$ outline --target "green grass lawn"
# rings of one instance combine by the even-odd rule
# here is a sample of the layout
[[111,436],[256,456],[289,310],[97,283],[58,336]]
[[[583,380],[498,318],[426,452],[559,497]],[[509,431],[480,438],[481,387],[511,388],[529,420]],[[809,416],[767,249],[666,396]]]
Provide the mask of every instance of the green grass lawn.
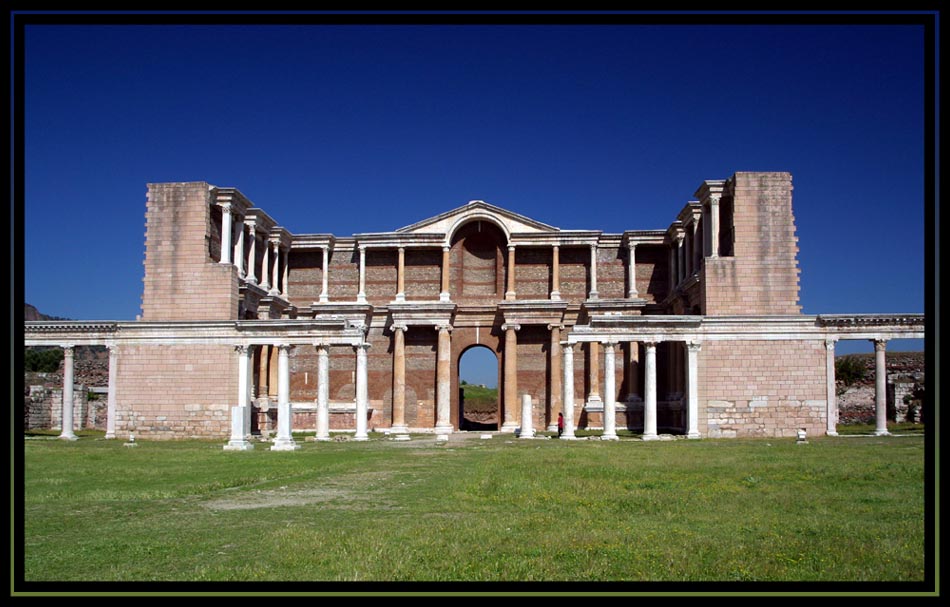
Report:
[[270,452],[264,443],[251,452],[224,452],[223,442],[140,442],[135,449],[90,436],[73,443],[43,438],[25,440],[25,545],[15,548],[28,580],[717,580],[923,580],[924,570],[924,437],[810,438],[808,444],[796,445],[793,439],[672,441],[668,442],[517,440],[502,436],[438,444],[431,440],[304,443],[298,452]]

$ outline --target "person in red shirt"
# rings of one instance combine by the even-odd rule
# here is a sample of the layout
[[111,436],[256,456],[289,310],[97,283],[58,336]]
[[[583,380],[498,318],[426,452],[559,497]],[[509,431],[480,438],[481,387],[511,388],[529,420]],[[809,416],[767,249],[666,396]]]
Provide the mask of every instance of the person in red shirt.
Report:
[[558,417],[557,427],[558,429],[558,437],[560,438],[563,432],[564,428],[564,422],[563,413],[559,412]]

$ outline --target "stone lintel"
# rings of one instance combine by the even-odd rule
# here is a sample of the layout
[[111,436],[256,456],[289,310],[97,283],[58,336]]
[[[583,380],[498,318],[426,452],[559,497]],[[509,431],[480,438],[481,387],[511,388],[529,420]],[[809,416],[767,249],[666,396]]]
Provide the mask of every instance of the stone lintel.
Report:
[[440,325],[452,325],[456,310],[456,304],[435,302],[431,303],[408,302],[404,303],[392,303],[388,306],[390,315],[387,327],[394,325],[404,325],[409,327],[418,326],[432,327]]
[[543,300],[524,300],[510,301],[498,304],[497,308],[505,324],[537,325],[562,324],[568,302],[561,300],[555,300],[545,299]]

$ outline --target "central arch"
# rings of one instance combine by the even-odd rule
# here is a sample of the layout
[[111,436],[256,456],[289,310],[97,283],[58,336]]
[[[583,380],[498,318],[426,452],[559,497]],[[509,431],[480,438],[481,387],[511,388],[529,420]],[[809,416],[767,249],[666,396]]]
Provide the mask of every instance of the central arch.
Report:
[[458,429],[462,431],[474,431],[499,430],[501,409],[498,388],[499,384],[500,362],[496,353],[488,346],[476,344],[463,350],[459,356],[457,367],[458,371]]

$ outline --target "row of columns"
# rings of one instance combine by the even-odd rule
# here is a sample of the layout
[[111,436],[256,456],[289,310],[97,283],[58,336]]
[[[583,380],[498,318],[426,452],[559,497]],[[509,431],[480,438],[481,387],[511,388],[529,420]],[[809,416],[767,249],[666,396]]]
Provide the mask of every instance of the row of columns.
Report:
[[[889,435],[887,428],[886,393],[886,339],[872,339],[875,355],[875,435]],[[836,339],[826,339],[826,371],[827,383],[826,390],[827,408],[826,412],[827,422],[826,434],[833,436],[837,435],[836,429],[838,414],[836,397],[835,360],[835,349]]]
[[[450,247],[443,245],[442,252],[440,291],[439,298],[441,302],[450,302]],[[394,301],[401,303],[406,301],[405,292],[405,246],[397,246],[397,288]],[[628,273],[627,298],[638,298],[639,294],[636,285],[636,259],[635,255],[636,243],[630,242],[628,246]],[[515,245],[508,245],[508,273],[506,283],[505,300],[511,301],[516,299],[515,283],[516,277]],[[560,300],[559,245],[552,245],[552,289],[548,297],[552,300]],[[359,288],[356,299],[357,303],[366,303],[365,280],[366,268],[366,245],[359,245]],[[319,298],[319,303],[328,303],[328,261],[330,249],[328,244],[322,248],[322,288]],[[588,299],[597,299],[599,295],[597,284],[597,244],[591,244],[591,282]]]
[[[657,440],[656,342],[642,342],[644,347],[645,356],[644,399],[644,423],[643,440]],[[616,405],[615,362],[617,341],[605,341],[603,345],[605,350],[604,432],[602,436],[603,440],[616,440]],[[701,346],[699,342],[687,342],[688,371],[687,376],[688,405],[687,414],[688,423],[687,438],[699,438],[698,425],[698,356]],[[574,374],[573,367],[574,343],[562,342],[563,354],[563,411],[565,422],[565,430],[561,437],[569,440],[575,438],[573,414],[575,396],[574,391]],[[588,342],[593,346],[600,342]]]
[[[61,419],[62,425],[61,433],[58,438],[68,440],[77,440],[74,430],[75,421],[74,410],[74,346],[63,346],[64,360],[62,411]],[[118,354],[118,348],[114,345],[107,345],[109,356],[106,433],[104,438],[115,439],[116,407],[116,385]]]
[[[257,227],[254,221],[232,221],[233,210],[231,203],[223,203],[218,205],[222,209],[221,258],[219,263],[236,266],[239,277],[252,284],[257,284],[271,296],[279,296],[288,300],[288,294],[289,248],[281,248],[278,239],[263,240],[264,246],[261,268],[262,276],[259,283],[256,274],[256,259]],[[246,258],[244,252],[244,237],[246,227],[250,241]],[[237,223],[237,237],[232,249],[232,241],[233,223]],[[274,260],[268,259],[271,251]]]

